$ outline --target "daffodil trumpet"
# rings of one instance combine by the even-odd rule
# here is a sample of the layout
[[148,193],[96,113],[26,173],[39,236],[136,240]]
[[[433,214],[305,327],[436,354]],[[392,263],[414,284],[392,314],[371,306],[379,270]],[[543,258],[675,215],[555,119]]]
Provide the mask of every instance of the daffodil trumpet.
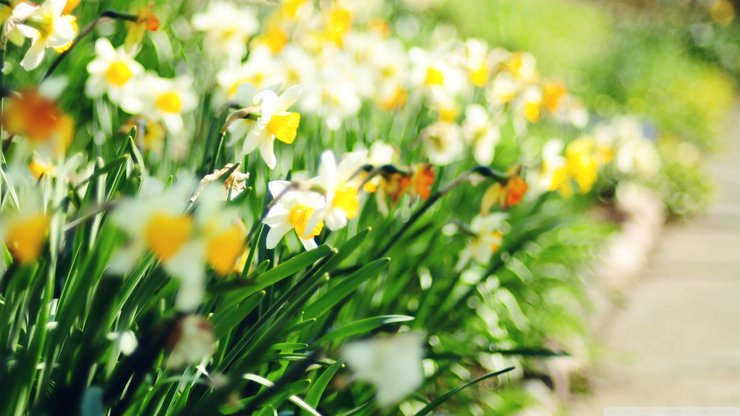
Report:
[[45,80],[51,76],[64,59],[80,41],[94,31],[94,30],[100,23],[106,19],[119,20],[133,22],[139,21],[139,17],[133,14],[123,13],[112,10],[105,10],[82,31],[77,36],[69,47],[57,56],[42,79]]

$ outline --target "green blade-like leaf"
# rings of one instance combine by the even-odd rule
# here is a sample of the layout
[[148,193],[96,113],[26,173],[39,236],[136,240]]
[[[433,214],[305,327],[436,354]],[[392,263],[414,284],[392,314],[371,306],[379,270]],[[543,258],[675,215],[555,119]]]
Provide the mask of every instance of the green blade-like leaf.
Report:
[[427,404],[427,405],[416,413],[415,416],[421,416],[429,414],[433,410],[447,400],[466,388],[489,378],[498,376],[514,370],[514,367],[509,367],[504,369],[486,374],[470,381],[447,392],[441,396]]
[[382,315],[356,321],[336,329],[326,334],[316,341],[317,344],[326,343],[342,340],[355,335],[364,334],[381,327],[389,324],[413,321],[414,317],[403,315]]

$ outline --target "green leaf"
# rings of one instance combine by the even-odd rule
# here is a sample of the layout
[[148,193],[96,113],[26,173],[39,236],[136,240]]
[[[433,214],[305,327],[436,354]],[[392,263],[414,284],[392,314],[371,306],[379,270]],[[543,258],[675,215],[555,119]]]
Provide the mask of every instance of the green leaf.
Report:
[[514,370],[514,367],[509,367],[502,370],[491,372],[470,381],[449,391],[430,402],[423,408],[416,413],[415,416],[421,416],[429,414],[433,410],[447,400],[451,398],[461,391],[470,386],[478,383],[489,378],[498,376]]
[[403,315],[382,315],[359,320],[338,328],[324,335],[315,342],[318,344],[323,343],[327,343],[344,339],[356,335],[364,334],[376,329],[391,324],[413,321],[414,317]]
[[[323,394],[331,380],[340,369],[344,367],[344,363],[340,361],[337,361],[325,370],[316,380],[312,385],[305,397],[305,402],[312,407],[317,407]],[[303,411],[301,415],[306,416],[310,414],[309,412]]]
[[293,275],[298,272],[303,270],[332,251],[331,247],[327,245],[321,245],[315,249],[300,254],[281,264],[259,276],[254,284],[238,291],[241,296],[245,298],[266,288],[284,279]]
[[308,319],[317,317],[325,313],[355,291],[361,284],[371,277],[376,276],[379,271],[389,263],[390,259],[385,258],[374,261],[366,265],[343,280],[338,284],[327,291],[327,293],[320,297],[306,308],[303,315]]

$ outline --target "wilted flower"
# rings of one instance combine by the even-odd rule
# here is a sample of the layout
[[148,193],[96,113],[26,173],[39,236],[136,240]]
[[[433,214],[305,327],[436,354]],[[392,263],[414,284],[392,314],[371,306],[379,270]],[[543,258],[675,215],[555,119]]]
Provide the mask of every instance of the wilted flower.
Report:
[[202,191],[209,185],[218,181],[221,181],[223,186],[221,188],[223,192],[221,199],[224,201],[235,198],[244,191],[246,181],[249,177],[249,174],[240,172],[238,168],[234,169],[229,175],[230,176],[224,178],[223,175],[224,175],[235,166],[233,164],[229,163],[221,169],[216,170],[211,174],[204,176],[201,180],[198,189],[192,199],[193,203],[197,199]]
[[379,337],[348,343],[341,348],[340,355],[347,363],[357,379],[371,383],[376,388],[376,399],[381,407],[387,407],[399,402],[419,387],[423,380],[422,360],[423,356],[423,343],[424,335],[418,332],[412,332]]

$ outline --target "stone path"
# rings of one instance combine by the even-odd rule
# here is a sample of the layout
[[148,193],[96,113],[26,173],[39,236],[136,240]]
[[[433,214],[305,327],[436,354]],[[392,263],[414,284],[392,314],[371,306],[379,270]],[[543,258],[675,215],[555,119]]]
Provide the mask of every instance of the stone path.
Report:
[[593,394],[578,400],[568,411],[569,416],[599,416],[607,406],[740,406],[740,109],[735,109],[724,149],[711,168],[718,184],[718,200],[703,217],[695,219],[687,225],[667,227],[649,268],[628,297],[627,301],[609,324],[603,339],[603,348],[594,373]]

